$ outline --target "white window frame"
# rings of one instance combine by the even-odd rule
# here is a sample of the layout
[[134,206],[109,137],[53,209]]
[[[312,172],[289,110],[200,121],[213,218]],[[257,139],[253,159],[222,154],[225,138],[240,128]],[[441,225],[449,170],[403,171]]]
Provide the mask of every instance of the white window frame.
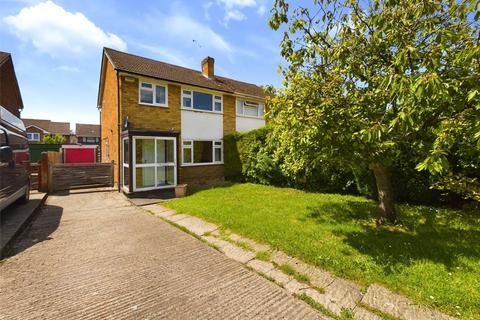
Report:
[[130,172],[129,159],[126,159],[126,163],[124,158],[125,154],[124,146],[125,146],[124,142],[127,141],[129,145],[129,153],[130,155],[132,151],[131,149],[130,142],[128,137],[124,137],[123,139],[122,137],[122,187],[124,190],[129,191],[130,189],[130,182],[128,186],[126,185],[125,184],[125,173],[124,168],[127,168],[128,172],[129,170]]
[[[198,112],[202,112],[219,114],[223,114],[223,94],[220,94],[212,91],[195,89],[187,87],[182,87],[181,90],[181,109],[186,110]],[[194,101],[193,94],[194,92],[201,93],[209,94],[212,95],[212,111],[208,110],[195,109],[193,106],[194,106]],[[191,102],[191,106],[190,107],[184,106],[183,102],[184,98],[190,98]],[[221,110],[216,112],[215,108],[215,102],[220,102],[221,104]],[[189,91],[192,93],[188,94],[185,94],[184,91]]]
[[[264,103],[256,101],[248,101],[247,99],[241,98],[237,98],[236,101],[235,107],[236,111],[236,115],[240,117],[254,118],[257,119],[264,119],[265,109]],[[247,115],[245,114],[244,109],[244,108],[247,103],[248,106],[249,102],[253,102],[253,103],[257,104],[257,116]],[[240,100],[242,103],[242,113],[238,113],[238,104]],[[260,107],[262,111],[261,115],[259,115],[260,111]],[[251,107],[254,107],[254,105],[250,104]]]
[[[159,83],[145,81],[139,80],[138,91],[138,103],[141,105],[155,106],[162,107],[168,107],[168,85]],[[156,94],[157,86],[162,87],[165,89],[165,103],[161,104],[162,103],[156,103]],[[153,100],[152,98],[153,103],[142,102],[141,99],[141,90],[151,91],[153,95]],[[147,84],[152,85],[152,88],[144,88],[143,89],[142,84]]]
[[[27,137],[28,141],[38,141],[36,142],[40,141],[40,133],[32,132],[27,132]],[[38,138],[34,138],[30,139],[29,136],[30,135],[37,137]]]
[[[182,166],[197,166],[216,165],[224,163],[224,155],[223,140],[209,140],[203,139],[199,140],[185,139],[182,142]],[[194,158],[194,141],[208,141],[212,142],[212,162],[196,163],[193,162]],[[184,162],[184,149],[190,149],[191,151],[190,163]],[[220,148],[221,152],[221,161],[215,161],[215,150]],[[189,143],[186,146],[185,142]]]
[[[131,172],[133,179],[133,184],[132,188],[133,192],[140,191],[146,191],[159,189],[163,189],[174,188],[177,184],[177,154],[176,137],[149,136],[132,136],[132,147],[130,151],[132,154],[132,168]],[[136,139],[154,139],[155,153],[154,157],[155,161],[154,163],[142,164],[136,164]],[[172,162],[161,164],[157,163],[157,140],[173,140],[174,156],[174,162]],[[155,186],[153,187],[137,188],[136,183],[136,167],[140,168],[145,167],[154,167],[155,180]],[[157,186],[157,167],[164,167],[167,166],[173,166],[174,170],[174,185]]]

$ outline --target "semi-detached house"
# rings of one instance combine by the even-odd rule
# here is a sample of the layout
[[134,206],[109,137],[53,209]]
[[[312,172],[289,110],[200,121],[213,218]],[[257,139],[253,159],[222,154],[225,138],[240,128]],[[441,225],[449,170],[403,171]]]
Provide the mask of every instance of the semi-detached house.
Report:
[[194,184],[209,184],[224,180],[224,158],[223,137],[236,131],[243,132],[265,125],[264,114],[265,93],[259,86],[218,76],[214,72],[214,58],[206,57],[201,63],[201,71],[194,70],[106,48],[103,53],[98,100],[98,105],[101,115],[101,154],[103,162],[115,162],[115,181],[126,193],[146,191],[165,188],[171,188],[181,183]]

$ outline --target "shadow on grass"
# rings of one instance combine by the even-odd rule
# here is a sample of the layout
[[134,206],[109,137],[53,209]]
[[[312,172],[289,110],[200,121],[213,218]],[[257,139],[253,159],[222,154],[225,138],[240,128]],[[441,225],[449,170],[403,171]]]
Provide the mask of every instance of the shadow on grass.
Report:
[[340,237],[353,249],[372,258],[374,262],[384,269],[385,274],[397,273],[398,269],[412,264],[417,261],[426,260],[442,264],[449,270],[459,266],[468,270],[470,268],[459,260],[463,258],[474,261],[480,259],[480,211],[459,211],[436,209],[425,207],[399,206],[398,211],[401,222],[400,226],[375,227],[374,220],[377,208],[375,202],[368,202],[347,200],[340,202],[330,202],[309,208],[305,220],[311,219],[320,224],[330,224],[334,226],[332,233]]

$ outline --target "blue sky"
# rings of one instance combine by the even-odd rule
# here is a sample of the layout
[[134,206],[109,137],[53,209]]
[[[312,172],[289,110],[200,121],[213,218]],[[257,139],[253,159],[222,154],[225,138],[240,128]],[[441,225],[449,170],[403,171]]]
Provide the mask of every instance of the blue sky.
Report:
[[279,46],[282,34],[269,29],[267,22],[273,0],[150,1],[76,0],[37,1],[33,0],[0,0],[0,50],[12,53],[25,108],[21,117],[30,118],[40,118],[75,123],[99,123],[99,117],[96,104],[102,47],[106,46],[151,58],[199,70],[201,59],[208,55],[215,57],[215,74],[253,83],[281,85],[281,78],[277,71],[281,60]]

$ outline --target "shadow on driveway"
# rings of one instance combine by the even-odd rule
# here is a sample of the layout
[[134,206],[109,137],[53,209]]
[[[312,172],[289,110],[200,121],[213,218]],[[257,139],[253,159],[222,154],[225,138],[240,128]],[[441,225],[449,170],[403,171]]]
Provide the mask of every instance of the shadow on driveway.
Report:
[[63,208],[55,205],[44,205],[41,209],[41,211],[32,223],[17,240],[4,258],[13,256],[41,242],[52,239],[49,236],[58,228],[63,212]]

